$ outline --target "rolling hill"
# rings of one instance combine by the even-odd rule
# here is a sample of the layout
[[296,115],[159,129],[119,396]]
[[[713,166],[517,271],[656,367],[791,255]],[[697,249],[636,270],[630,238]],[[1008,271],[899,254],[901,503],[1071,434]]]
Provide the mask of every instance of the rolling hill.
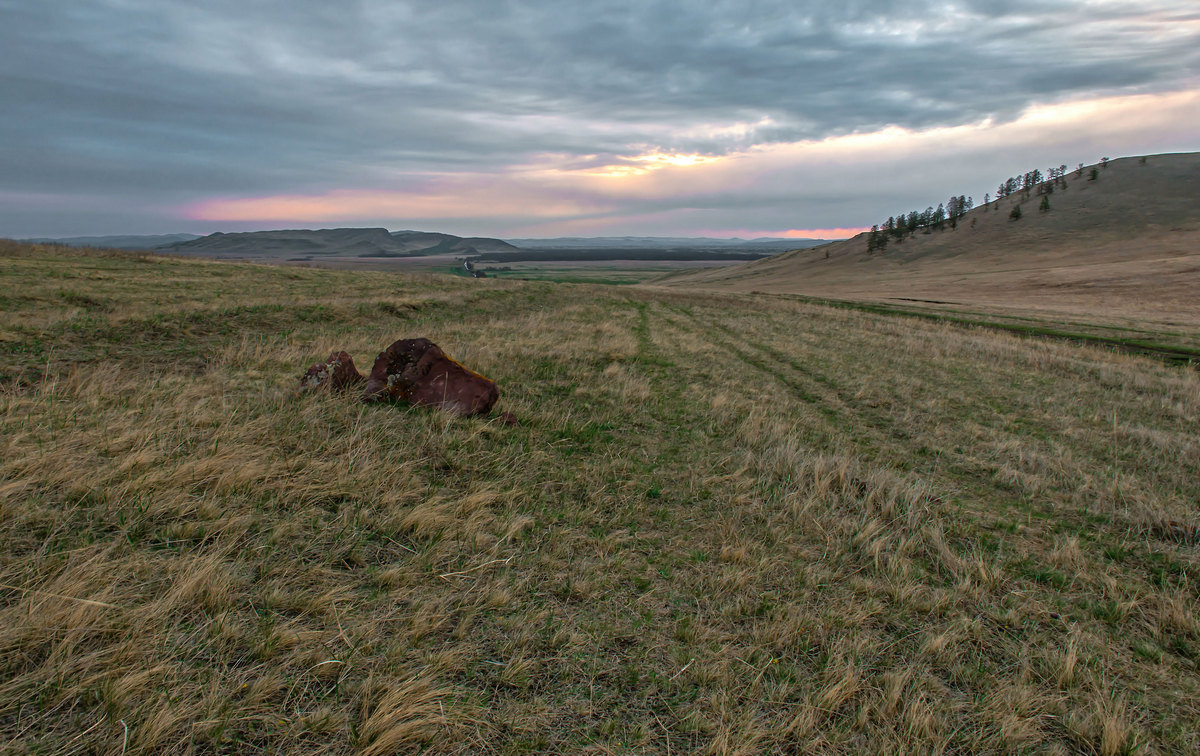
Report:
[[440,254],[474,254],[483,252],[516,251],[515,247],[499,239],[483,238],[465,238],[443,233],[408,231],[389,232],[386,228],[339,228],[315,230],[285,230],[233,233],[216,233],[193,240],[162,247],[161,252],[209,257],[248,259],[280,259],[336,257],[356,257],[375,258],[420,256]]
[[[960,219],[957,228],[916,234],[875,253],[867,251],[867,234],[809,249],[800,249],[743,265],[671,276],[660,281],[667,285],[863,300],[924,301],[937,305],[1046,310],[1087,315],[1120,311],[1133,317],[1200,322],[1200,174],[1200,152],[1124,158],[1111,161],[1091,178],[1091,167],[1071,172],[1052,194],[1016,194],[974,209]],[[1017,204],[1023,212],[1019,220],[1009,217]],[[1050,209],[1038,210],[1044,196]]]

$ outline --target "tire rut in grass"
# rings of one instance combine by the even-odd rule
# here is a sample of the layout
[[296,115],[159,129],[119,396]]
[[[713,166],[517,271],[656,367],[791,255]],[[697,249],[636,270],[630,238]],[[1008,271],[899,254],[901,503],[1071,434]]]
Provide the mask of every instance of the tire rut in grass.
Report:
[[[706,327],[687,309],[671,308],[672,312],[686,319],[693,327],[687,330],[702,334],[713,345],[728,352],[783,385],[796,397],[820,414],[827,424],[827,434],[815,440],[834,447],[850,446],[856,454],[942,480],[941,489],[957,491],[978,504],[1012,498],[996,487],[994,471],[968,456],[949,449],[943,449],[936,468],[930,469],[912,463],[914,456],[911,435],[898,421],[885,413],[868,411],[846,388],[827,376],[774,347],[765,343],[761,326],[740,332],[718,322]],[[990,505],[971,507],[979,514],[992,521],[997,514]]]
[[[837,440],[847,441],[860,430],[857,423],[847,423],[847,416],[852,410],[837,395],[790,362],[779,358],[778,352],[749,337],[747,333],[738,333],[726,326],[716,323],[706,326],[693,313],[681,308],[671,308],[673,313],[685,319],[691,326],[685,326],[675,322],[677,328],[702,335],[709,344],[730,354],[785,387],[791,395],[822,417],[826,426],[826,442]],[[876,433],[871,428],[867,432]]]
[[[938,446],[937,468],[929,469],[920,464],[909,465],[918,456],[913,453],[914,447],[920,445],[922,428],[903,423],[891,414],[866,407],[847,388],[828,376],[767,343],[749,341],[751,345],[831,391],[846,415],[855,417],[855,428],[886,428],[887,448],[897,455],[895,461],[924,475],[950,474],[950,478],[962,493],[990,503],[987,507],[975,507],[989,521],[995,521],[998,514],[1016,510],[1023,514],[1033,511],[1060,530],[1064,528],[1073,533],[1086,532],[1090,538],[1103,533],[1112,538],[1123,538],[1142,526],[1128,517],[1114,516],[1102,523],[1085,508],[1079,510],[1063,507],[1072,501],[1083,482],[1079,477],[1084,469],[1108,469],[1117,463],[1110,447],[1075,437],[1069,445],[1078,455],[1072,478],[1048,481],[1046,490],[1056,492],[1056,497],[1017,495],[997,482],[997,467],[944,444]],[[993,427],[1005,440],[1022,444],[1030,434],[1028,420],[1024,432],[1014,429],[1007,423]],[[1141,481],[1145,490],[1162,489],[1161,485],[1146,481],[1146,475],[1155,476],[1157,471],[1152,468],[1145,470],[1124,471],[1123,477]],[[1039,432],[1046,437],[1059,437],[1059,429],[1036,424]],[[775,321],[776,334],[787,325]],[[972,447],[968,439],[962,439],[962,448]],[[727,327],[717,325],[732,337],[736,336]],[[788,343],[777,337],[773,343]]]
[[[1040,338],[1108,348],[1114,351],[1151,357],[1173,365],[1195,369],[1200,366],[1200,350],[1184,345],[1164,344],[1138,337],[1128,338],[1108,337],[1096,334],[1065,331],[1055,325],[1049,325],[1035,321],[1036,325],[1003,322],[995,315],[984,313],[933,312],[913,307],[846,300],[827,299],[800,295],[786,295],[790,299],[885,316],[916,318],[948,323],[961,327],[973,327],[1011,333],[1028,338]],[[1064,325],[1082,325],[1089,328],[1112,328],[1101,325],[1066,323]],[[1138,331],[1148,333],[1154,338],[1160,338],[1165,334]]]
[[637,321],[633,327],[632,331],[637,343],[637,361],[645,367],[674,368],[675,363],[654,346],[650,317],[651,304],[647,302],[628,299],[627,303],[636,309]]

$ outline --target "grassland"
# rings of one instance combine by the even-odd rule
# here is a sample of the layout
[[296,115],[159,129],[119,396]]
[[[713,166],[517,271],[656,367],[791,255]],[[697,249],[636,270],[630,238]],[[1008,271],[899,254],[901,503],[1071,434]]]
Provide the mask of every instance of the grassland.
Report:
[[[6,245],[0,255],[0,753],[764,753],[1191,753],[1200,751],[1200,561],[1196,537],[1200,491],[1200,373],[1110,350],[786,298],[214,263]],[[424,335],[501,384],[501,407],[518,415],[520,426],[292,392],[303,369],[340,347],[365,364],[393,338]]]
[[[585,261],[559,260],[476,264],[476,268],[490,277],[534,281],[623,285],[647,282],[669,274],[738,264],[731,260],[718,261],[692,260],[629,260],[614,259]],[[286,260],[240,260],[236,262],[258,262],[312,268],[425,275],[432,274],[470,277],[462,263],[463,255],[428,255],[419,257],[387,258],[332,257]]]
[[[737,264],[730,261],[667,261],[611,260],[607,261],[564,261],[522,262],[499,265],[477,265],[477,269],[483,271],[488,277],[533,281],[543,281],[565,283],[586,283],[616,285],[625,285],[649,282],[671,273],[708,268],[722,267]],[[463,271],[461,267],[454,271],[457,275]]]

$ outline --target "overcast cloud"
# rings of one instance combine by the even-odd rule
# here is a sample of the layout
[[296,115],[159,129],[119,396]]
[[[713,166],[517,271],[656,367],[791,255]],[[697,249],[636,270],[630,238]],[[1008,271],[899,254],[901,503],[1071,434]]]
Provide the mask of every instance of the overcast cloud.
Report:
[[586,3],[498,0],[428,3],[381,1],[0,0],[0,236],[22,236],[370,225],[492,235],[753,233],[860,227],[901,209],[933,203],[952,192],[979,194],[1013,172],[1125,154],[1200,149],[1200,6],[1187,2],[784,2],[777,0],[678,2],[594,0]]

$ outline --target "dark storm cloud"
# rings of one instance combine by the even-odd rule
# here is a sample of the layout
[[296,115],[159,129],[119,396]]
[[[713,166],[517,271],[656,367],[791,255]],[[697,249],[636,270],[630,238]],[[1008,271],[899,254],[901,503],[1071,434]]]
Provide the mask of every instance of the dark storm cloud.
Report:
[[1014,117],[1031,104],[1101,94],[1151,92],[1194,86],[1200,67],[1200,14],[1188,3],[1055,2],[751,2],[670,3],[647,0],[576,3],[485,0],[431,4],[385,0],[256,2],[135,0],[0,0],[0,196],[0,234],[43,212],[33,200],[17,207],[16,194],[94,195],[153,208],[210,196],[319,192],[344,186],[388,188],[438,170],[488,172],[553,154],[568,162],[606,164],[641,151],[664,150],[719,154],[756,145],[870,131],[892,125],[915,129]]

